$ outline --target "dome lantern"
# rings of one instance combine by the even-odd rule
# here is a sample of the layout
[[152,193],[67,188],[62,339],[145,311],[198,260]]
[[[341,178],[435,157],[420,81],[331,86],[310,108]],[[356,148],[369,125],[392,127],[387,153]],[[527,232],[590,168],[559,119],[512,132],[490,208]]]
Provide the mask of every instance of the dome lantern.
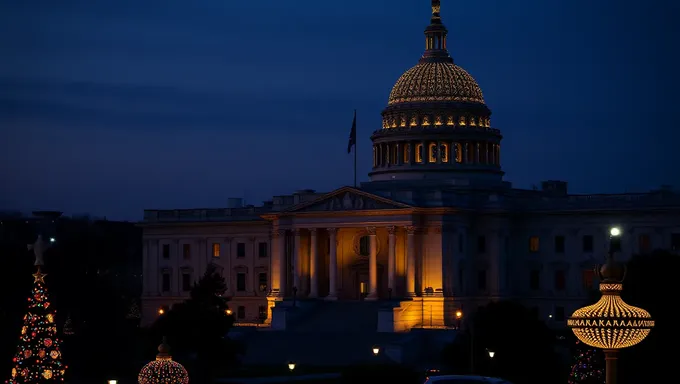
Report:
[[163,337],[163,341],[158,348],[158,353],[155,360],[145,365],[140,371],[138,378],[138,384],[188,384],[189,380],[188,373],[182,365],[172,360],[170,353],[170,348],[165,337]]

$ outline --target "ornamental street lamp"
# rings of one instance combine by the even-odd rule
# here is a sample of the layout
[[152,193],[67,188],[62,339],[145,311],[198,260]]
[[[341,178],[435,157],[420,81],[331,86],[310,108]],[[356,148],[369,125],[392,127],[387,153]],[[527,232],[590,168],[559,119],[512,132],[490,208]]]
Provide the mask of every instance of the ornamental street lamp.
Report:
[[606,263],[597,269],[600,279],[600,289],[602,296],[597,303],[576,310],[567,321],[567,326],[571,328],[576,337],[582,342],[590,346],[604,350],[606,363],[606,384],[616,384],[616,366],[618,350],[636,345],[646,338],[654,326],[654,322],[648,312],[643,309],[632,306],[624,302],[621,297],[622,285],[626,272],[626,265],[614,261],[614,253],[619,244],[621,232],[619,228],[611,228],[610,233],[610,245]]
[[289,370],[292,372],[296,367],[296,363],[293,361],[289,361],[287,365]]

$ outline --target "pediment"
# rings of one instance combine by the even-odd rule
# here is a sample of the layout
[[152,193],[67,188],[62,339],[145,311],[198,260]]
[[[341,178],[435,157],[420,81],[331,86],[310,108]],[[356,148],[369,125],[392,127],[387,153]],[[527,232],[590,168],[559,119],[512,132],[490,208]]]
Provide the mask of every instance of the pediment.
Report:
[[292,207],[285,212],[292,213],[315,212],[350,211],[377,210],[390,210],[412,208],[409,205],[375,195],[350,187],[344,187],[327,194],[315,200]]

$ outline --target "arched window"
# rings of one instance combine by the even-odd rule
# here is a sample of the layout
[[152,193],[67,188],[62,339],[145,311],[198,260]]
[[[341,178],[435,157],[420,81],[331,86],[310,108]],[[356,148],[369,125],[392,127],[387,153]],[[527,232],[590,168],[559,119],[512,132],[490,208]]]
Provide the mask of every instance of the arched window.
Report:
[[359,252],[361,256],[369,256],[370,254],[370,240],[369,236],[364,236],[360,238],[359,245]]
[[424,148],[422,143],[418,143],[416,146],[416,162],[419,163],[423,163]]
[[428,147],[428,158],[430,163],[435,163],[437,160],[437,144],[435,143],[430,143]]
[[460,143],[453,143],[453,147],[454,153],[453,152],[454,159],[456,163],[461,163],[462,161],[462,147]]
[[411,145],[410,143],[407,143],[403,144],[403,163],[409,163],[410,161],[410,151]]
[[440,154],[441,162],[444,163],[448,163],[449,161],[449,147],[447,143],[441,143],[440,148]]

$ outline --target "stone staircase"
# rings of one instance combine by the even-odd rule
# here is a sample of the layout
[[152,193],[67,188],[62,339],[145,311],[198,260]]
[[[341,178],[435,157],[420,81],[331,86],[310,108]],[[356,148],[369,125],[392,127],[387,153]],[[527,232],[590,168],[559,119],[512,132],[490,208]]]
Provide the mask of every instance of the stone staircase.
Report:
[[382,304],[378,302],[362,301],[338,301],[334,302],[318,301],[313,308],[307,308],[302,316],[287,324],[286,331],[258,330],[246,342],[246,353],[242,363],[250,365],[273,365],[284,364],[288,361],[293,360],[300,364],[319,366],[343,366],[385,359],[385,355],[381,354],[377,357],[372,354],[373,345],[385,346],[396,342],[406,335],[402,334],[377,332],[378,311]]

